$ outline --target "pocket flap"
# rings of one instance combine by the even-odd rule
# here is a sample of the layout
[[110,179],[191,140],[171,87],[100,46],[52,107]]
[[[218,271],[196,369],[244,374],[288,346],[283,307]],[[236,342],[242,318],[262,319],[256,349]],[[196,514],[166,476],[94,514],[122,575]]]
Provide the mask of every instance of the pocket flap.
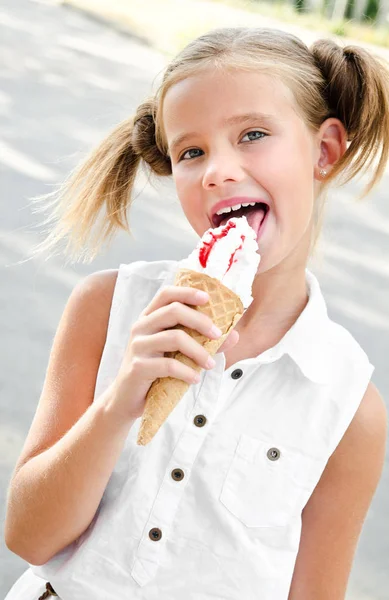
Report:
[[258,455],[258,451],[263,440],[253,438],[243,433],[242,433],[238,441],[236,450],[236,454],[247,460],[248,462],[253,463],[256,461]]
[[306,454],[302,449],[283,443],[275,437],[262,432],[260,438],[254,438],[244,433],[240,435],[221,490],[220,501],[243,523],[249,527],[285,526],[293,517],[300,514],[322,470],[322,459],[310,453]]

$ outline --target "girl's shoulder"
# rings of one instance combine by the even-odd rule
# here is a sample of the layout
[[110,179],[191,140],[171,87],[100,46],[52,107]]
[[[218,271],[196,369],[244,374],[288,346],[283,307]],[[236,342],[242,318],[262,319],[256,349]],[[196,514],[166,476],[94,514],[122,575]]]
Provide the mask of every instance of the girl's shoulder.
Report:
[[[111,306],[119,270],[111,269],[93,273],[81,279],[72,290],[64,309],[55,334],[44,383],[35,416],[21,453],[14,470],[14,476],[20,468],[34,456],[55,444],[89,407],[93,394],[101,356],[104,348],[110,316]],[[75,399],[74,393],[75,389],[80,390]],[[47,427],[48,422],[53,425]]]

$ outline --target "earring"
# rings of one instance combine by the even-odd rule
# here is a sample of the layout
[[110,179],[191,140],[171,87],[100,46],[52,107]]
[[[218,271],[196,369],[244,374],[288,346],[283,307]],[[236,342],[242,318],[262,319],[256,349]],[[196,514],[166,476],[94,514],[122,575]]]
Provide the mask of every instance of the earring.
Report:
[[327,175],[327,171],[324,169],[320,169],[320,175],[321,177],[325,177]]

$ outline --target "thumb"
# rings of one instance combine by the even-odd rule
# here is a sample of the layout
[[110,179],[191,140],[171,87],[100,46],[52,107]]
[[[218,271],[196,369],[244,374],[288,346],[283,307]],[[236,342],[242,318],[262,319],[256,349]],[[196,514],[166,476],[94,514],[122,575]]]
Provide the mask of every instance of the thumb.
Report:
[[217,351],[217,353],[220,352],[224,352],[232,348],[239,340],[239,332],[234,329],[233,329],[228,336],[224,341]]

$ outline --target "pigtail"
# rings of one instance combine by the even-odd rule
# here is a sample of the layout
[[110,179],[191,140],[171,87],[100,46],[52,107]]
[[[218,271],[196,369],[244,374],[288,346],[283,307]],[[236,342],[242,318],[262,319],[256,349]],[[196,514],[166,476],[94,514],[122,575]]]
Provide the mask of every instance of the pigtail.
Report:
[[362,193],[362,197],[366,196],[379,181],[384,173],[389,153],[389,72],[388,63],[357,46],[341,47],[331,40],[318,40],[310,48],[316,65],[320,70],[324,79],[323,95],[329,110],[327,117],[336,117],[342,122],[347,131],[349,144],[346,152],[336,164],[328,180],[341,174],[341,184],[348,183],[353,177],[369,170],[374,161],[378,161],[371,177]]
[[[50,213],[43,225],[56,223],[47,238],[32,250],[33,256],[45,251],[49,251],[49,257],[53,255],[52,251],[63,238],[68,237],[68,243],[64,252],[75,261],[91,262],[97,254],[104,242],[109,242],[118,228],[123,229],[131,235],[127,213],[132,201],[131,197],[138,169],[142,161],[156,175],[171,175],[170,160],[158,150],[155,139],[154,102],[151,98],[140,105],[135,115],[119,123],[91,154],[71,172],[58,191],[34,198],[32,202],[42,204],[32,212],[46,212],[48,208]],[[101,216],[99,227],[92,233],[99,216]]]

